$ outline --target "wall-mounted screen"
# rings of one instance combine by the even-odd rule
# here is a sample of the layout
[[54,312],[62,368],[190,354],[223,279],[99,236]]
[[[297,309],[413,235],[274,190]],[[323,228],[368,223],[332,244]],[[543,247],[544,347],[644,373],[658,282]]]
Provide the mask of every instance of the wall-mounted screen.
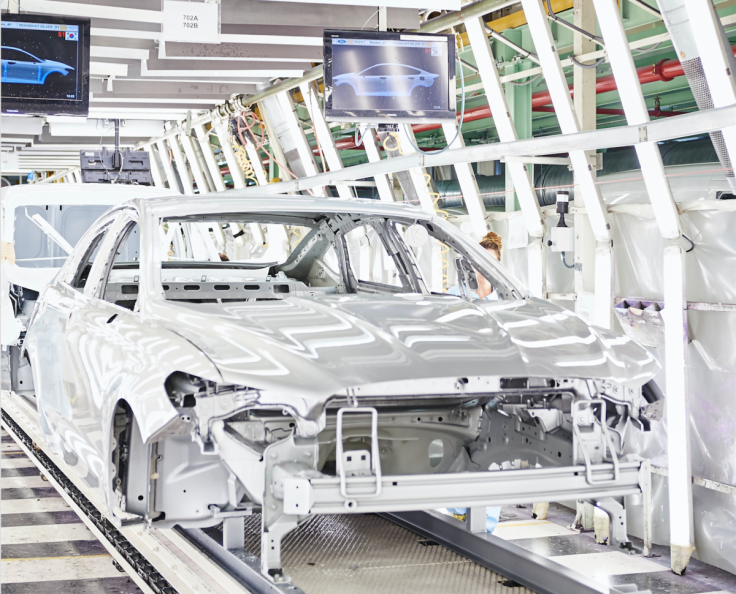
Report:
[[1,78],[2,86],[2,112],[13,114],[67,115],[87,115],[89,106],[90,19],[83,19],[21,13],[17,14],[2,14]]
[[456,119],[455,42],[453,35],[408,34],[398,33],[326,30],[324,34],[324,64],[325,118],[330,121],[373,123],[415,122],[437,122]]

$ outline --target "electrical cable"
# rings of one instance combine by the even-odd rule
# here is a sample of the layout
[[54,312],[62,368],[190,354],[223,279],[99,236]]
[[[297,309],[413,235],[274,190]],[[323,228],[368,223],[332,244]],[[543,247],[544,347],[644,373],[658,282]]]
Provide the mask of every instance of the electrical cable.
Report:
[[641,55],[649,53],[655,50],[661,46],[665,41],[666,40],[663,40],[646,48],[642,48],[637,50],[633,50],[632,53],[634,55]]
[[[246,144],[242,134],[242,130],[240,126],[241,119],[246,125],[257,150],[262,149],[278,166],[289,174],[295,179],[299,178],[289,169],[278,160],[276,159],[274,155],[265,148],[265,126],[258,116],[252,111],[247,112],[241,112],[237,118],[238,126],[238,134],[243,146]],[[245,116],[251,116],[260,126],[263,132],[259,141],[254,133],[251,126]],[[305,190],[312,196],[316,195],[309,189]]]
[[524,82],[509,81],[509,85],[510,84],[514,86],[521,87],[527,86],[533,83],[537,80],[542,76],[541,72],[536,75],[528,80]]
[[593,41],[602,47],[605,47],[602,37],[590,33],[578,27],[559,18],[553,11],[550,0],[544,0],[544,2],[547,7],[549,17],[555,22],[566,28],[570,29],[579,33],[587,38],[591,41]]
[[686,250],[685,254],[686,253],[688,253],[693,250],[695,246],[694,243],[687,235],[683,234],[682,233],[682,237],[686,239],[691,245],[690,249]]
[[605,62],[605,56],[600,58],[599,60],[592,64],[584,64],[576,59],[576,57],[571,55],[570,58],[571,62],[576,66],[583,69],[594,69],[596,68]]
[[565,259],[565,253],[564,250],[561,254],[562,261],[565,267],[569,269],[574,269],[575,267],[575,265],[568,265]]

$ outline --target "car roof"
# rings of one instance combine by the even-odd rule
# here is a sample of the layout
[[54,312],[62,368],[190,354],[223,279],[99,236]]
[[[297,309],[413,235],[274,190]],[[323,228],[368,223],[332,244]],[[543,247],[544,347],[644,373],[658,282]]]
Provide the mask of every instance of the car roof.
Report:
[[0,203],[7,208],[14,208],[18,206],[43,205],[71,205],[75,204],[92,205],[106,205],[113,206],[127,200],[135,198],[147,198],[179,194],[171,190],[147,186],[116,184],[95,184],[60,183],[38,184],[7,186],[0,189]]
[[263,213],[336,213],[345,212],[368,215],[409,217],[417,219],[428,220],[432,218],[432,214],[414,206],[404,203],[389,203],[378,200],[329,198],[295,195],[258,195],[246,190],[233,190],[204,196],[174,196],[148,199],[143,202],[135,200],[131,203],[143,211],[143,215],[167,217],[238,212]]

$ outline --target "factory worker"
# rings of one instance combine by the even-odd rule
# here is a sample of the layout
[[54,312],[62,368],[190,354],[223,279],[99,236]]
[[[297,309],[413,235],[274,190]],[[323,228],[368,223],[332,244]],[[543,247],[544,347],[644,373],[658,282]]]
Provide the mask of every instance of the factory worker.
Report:
[[[497,293],[488,280],[481,273],[476,272],[476,276],[478,281],[478,289],[470,293],[471,299],[477,299],[498,300],[499,298]],[[480,245],[496,258],[499,262],[501,260],[502,238],[496,233],[491,231],[484,236],[480,241]],[[486,507],[486,531],[491,534],[498,523],[501,511],[501,507]],[[449,508],[447,511],[459,520],[465,521],[467,513],[467,508]],[[459,295],[463,295],[459,285],[455,285],[448,290],[448,294]]]
[[[478,290],[470,292],[470,298],[475,299],[499,300],[498,294],[492,286],[491,282],[480,273],[476,272],[476,276],[478,283]],[[501,258],[502,242],[502,238],[496,233],[492,231],[484,236],[480,241],[480,245],[500,262]],[[463,294],[459,284],[448,289],[447,294],[462,296]]]

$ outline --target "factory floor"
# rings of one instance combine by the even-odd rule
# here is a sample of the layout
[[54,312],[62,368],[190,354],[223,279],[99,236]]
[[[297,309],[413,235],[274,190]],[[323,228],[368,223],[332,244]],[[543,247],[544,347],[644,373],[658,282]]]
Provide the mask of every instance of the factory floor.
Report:
[[[526,594],[530,591],[378,516],[341,515],[315,518],[287,536],[284,546],[285,568],[308,594],[324,594],[313,587],[330,574],[338,592],[349,594],[385,592],[487,592],[502,594]],[[112,558],[61,497],[41,476],[38,469],[20,450],[10,435],[1,429],[0,450],[2,501],[0,508],[2,556],[0,579],[3,594],[133,594],[141,592],[128,576],[117,569]],[[635,584],[640,591],[649,590],[654,594],[736,594],[736,576],[693,559],[685,576],[676,576],[669,569],[668,547],[654,546],[655,557],[647,559],[595,543],[593,532],[580,533],[570,528],[575,512],[563,506],[551,503],[546,521],[531,519],[531,507],[504,506],[495,535],[608,585]],[[246,525],[246,542],[258,553],[260,523],[255,516]],[[391,580],[374,581],[379,574],[393,576]],[[641,542],[633,539],[634,546],[641,548]]]

